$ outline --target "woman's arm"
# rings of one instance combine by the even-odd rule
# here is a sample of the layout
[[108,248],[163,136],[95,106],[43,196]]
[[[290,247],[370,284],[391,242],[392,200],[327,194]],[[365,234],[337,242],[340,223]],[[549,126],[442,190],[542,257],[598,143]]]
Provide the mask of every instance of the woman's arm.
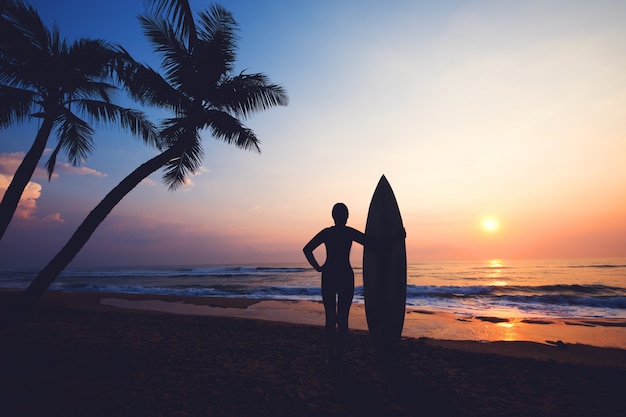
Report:
[[356,242],[364,246],[369,245],[371,244],[373,239],[356,229],[347,226],[351,232],[351,239]]
[[308,242],[303,249],[304,254],[306,258],[311,265],[316,271],[321,272],[322,268],[317,261],[313,253],[313,251],[323,243],[324,243],[324,237],[323,237],[325,229],[321,231]]
[[406,238],[406,230],[403,228],[396,236],[390,237],[374,237],[368,236],[361,232],[355,229],[351,228],[353,234],[352,239],[356,242],[364,246],[369,246],[375,248],[381,248]]

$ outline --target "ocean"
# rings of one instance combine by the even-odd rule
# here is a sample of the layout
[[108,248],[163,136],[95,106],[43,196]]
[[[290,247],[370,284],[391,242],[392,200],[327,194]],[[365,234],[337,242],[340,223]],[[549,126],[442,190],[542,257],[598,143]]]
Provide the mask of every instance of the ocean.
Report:
[[[408,264],[407,284],[407,308],[448,312],[460,316],[483,316],[509,318],[563,318],[626,319],[626,258],[605,259],[551,260],[491,260],[483,262],[429,262]],[[115,268],[69,268],[52,285],[49,289],[61,291],[106,292],[195,296],[239,297],[259,299],[302,300],[321,301],[320,274],[305,264],[286,264],[282,265],[223,265]],[[0,288],[25,289],[39,271],[26,269],[0,270]],[[363,303],[362,268],[354,266],[356,285],[354,303]]]

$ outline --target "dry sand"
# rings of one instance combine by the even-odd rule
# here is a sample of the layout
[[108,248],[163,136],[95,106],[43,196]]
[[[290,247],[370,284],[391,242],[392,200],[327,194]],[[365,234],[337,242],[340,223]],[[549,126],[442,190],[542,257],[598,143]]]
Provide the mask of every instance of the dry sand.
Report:
[[[486,343],[403,337],[391,366],[376,365],[367,332],[360,330],[351,331],[349,352],[341,370],[333,373],[326,365],[322,329],[319,325],[277,322],[237,317],[220,317],[127,310],[101,304],[101,298],[118,298],[122,295],[49,293],[32,321],[19,333],[11,337],[3,336],[0,343],[0,416],[384,416],[623,416],[626,409],[626,350],[571,344],[556,346],[525,342]],[[252,300],[214,299],[187,299],[187,303],[200,303],[243,314],[259,304]],[[5,304],[12,295],[4,291],[0,296],[0,305]],[[123,295],[125,299],[145,300],[153,297]]]

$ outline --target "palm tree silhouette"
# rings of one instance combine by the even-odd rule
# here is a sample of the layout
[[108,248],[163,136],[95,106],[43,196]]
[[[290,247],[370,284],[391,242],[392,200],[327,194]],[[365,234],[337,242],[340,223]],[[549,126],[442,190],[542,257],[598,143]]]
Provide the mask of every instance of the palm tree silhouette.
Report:
[[200,132],[208,128],[214,137],[243,149],[260,151],[258,139],[252,130],[246,127],[239,119],[248,117],[252,113],[288,103],[287,92],[279,85],[270,83],[264,74],[233,74],[237,46],[236,23],[231,13],[217,4],[199,13],[198,24],[194,20],[187,0],[154,0],[153,15],[141,15],[140,21],[148,38],[162,59],[163,77],[150,68],[139,64],[127,69],[125,78],[135,97],[146,103],[154,104],[171,109],[175,115],[162,123],[160,148],[162,152],[137,168],[112,189],[89,214],[61,250],[41,271],[22,295],[14,320],[24,319],[50,285],[81,249],[99,225],[116,205],[140,182],[161,167],[165,167],[164,180],[170,189],[175,189],[184,183],[185,177],[199,168],[203,157]]
[[51,133],[55,130],[58,142],[46,164],[50,180],[55,167],[56,159],[60,151],[64,151],[73,167],[82,164],[94,148],[93,134],[94,130],[84,117],[91,121],[105,121],[115,123],[142,137],[144,141],[156,143],[158,136],[156,129],[140,111],[120,107],[111,102],[111,97],[117,88],[114,84],[116,70],[124,70],[127,53],[102,40],[80,39],[71,44],[62,39],[56,24],[51,31],[46,27],[35,9],[18,0],[2,1],[0,15],[0,129],[35,118],[41,122],[34,141],[18,168],[0,203],[0,240],[4,234],[13,216],[23,192],[30,180],[45,149]]

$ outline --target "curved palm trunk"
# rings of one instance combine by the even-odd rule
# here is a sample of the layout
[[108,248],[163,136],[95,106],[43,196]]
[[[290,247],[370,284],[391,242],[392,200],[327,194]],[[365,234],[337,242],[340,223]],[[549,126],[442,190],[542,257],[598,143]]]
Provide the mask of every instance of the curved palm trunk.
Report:
[[170,148],[140,166],[125,178],[105,196],[103,200],[91,211],[57,255],[44,267],[17,301],[4,318],[4,325],[16,327],[25,322],[44,293],[63,270],[74,258],[86,243],[97,228],[117,204],[144,179],[170,161],[176,155],[177,149]]
[[12,180],[4,195],[0,204],[0,241],[10,223],[24,190],[30,181],[40,159],[45,149],[45,147],[53,126],[53,119],[49,118],[44,119],[33,144],[23,159],[14,175]]

